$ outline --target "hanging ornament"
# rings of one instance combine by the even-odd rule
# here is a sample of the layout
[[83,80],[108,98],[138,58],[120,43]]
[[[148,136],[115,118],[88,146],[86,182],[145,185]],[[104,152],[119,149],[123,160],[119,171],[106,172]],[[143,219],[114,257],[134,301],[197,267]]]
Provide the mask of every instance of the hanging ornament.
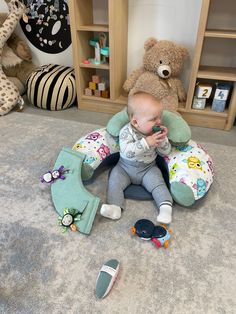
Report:
[[59,53],[63,51],[69,47],[71,43],[70,27],[69,18],[69,11],[67,1],[61,0],[24,0],[24,4],[25,4],[28,10],[27,15],[20,22],[22,29],[27,38],[35,47],[44,52],[54,54]]

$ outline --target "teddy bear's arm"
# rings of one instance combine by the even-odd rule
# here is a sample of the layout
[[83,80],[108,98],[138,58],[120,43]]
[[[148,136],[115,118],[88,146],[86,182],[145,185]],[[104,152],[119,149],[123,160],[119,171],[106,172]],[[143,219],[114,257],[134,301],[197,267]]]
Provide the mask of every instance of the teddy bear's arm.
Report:
[[180,102],[186,101],[186,97],[187,98],[185,90],[181,81],[177,79],[178,92],[176,93],[178,93],[178,97]]
[[177,93],[179,102],[183,102],[186,101],[186,93],[182,83],[178,78],[170,78],[169,81],[171,85],[171,86],[176,93]]
[[23,60],[30,61],[32,60],[32,56],[31,51],[29,47],[26,42],[22,40],[19,36],[14,33],[13,33],[7,42],[9,47]]
[[144,71],[143,67],[133,71],[125,82],[123,86],[124,90],[127,92],[129,92],[134,86],[137,80]]

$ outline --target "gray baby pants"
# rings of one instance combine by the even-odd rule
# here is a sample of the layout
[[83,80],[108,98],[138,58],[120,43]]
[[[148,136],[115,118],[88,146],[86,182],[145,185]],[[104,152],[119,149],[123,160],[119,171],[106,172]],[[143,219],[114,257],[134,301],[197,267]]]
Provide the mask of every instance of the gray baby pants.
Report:
[[124,209],[124,191],[131,183],[137,185],[141,185],[146,188],[147,191],[151,193],[156,204],[158,209],[162,203],[167,201],[172,204],[173,200],[163,178],[162,174],[160,170],[157,166],[155,160],[150,164],[146,164],[141,162],[135,161],[124,161],[121,157],[117,164],[111,171],[108,182],[107,201],[108,204],[113,204],[119,206]]

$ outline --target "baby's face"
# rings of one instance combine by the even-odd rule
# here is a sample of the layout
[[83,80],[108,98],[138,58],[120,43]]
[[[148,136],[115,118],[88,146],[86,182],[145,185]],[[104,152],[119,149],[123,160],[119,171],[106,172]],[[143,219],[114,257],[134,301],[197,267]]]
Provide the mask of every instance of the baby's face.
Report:
[[135,113],[131,122],[134,127],[140,132],[145,135],[149,135],[153,133],[153,127],[156,126],[160,126],[161,124],[161,118],[163,110],[163,105],[159,102],[154,99],[150,98],[147,98],[144,103],[141,111],[137,111],[137,113]]

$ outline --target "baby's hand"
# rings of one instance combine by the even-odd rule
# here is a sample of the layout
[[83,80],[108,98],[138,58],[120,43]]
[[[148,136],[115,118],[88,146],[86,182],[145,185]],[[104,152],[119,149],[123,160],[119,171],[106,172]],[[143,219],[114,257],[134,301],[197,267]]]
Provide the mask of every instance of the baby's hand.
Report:
[[161,126],[161,131],[159,131],[151,135],[146,137],[146,140],[149,146],[152,147],[159,147],[159,143],[161,143],[166,137],[168,133],[168,129],[164,126]]
[[168,129],[164,126],[159,126],[161,127],[161,131],[156,133],[159,135],[158,138],[158,142],[160,142],[164,140],[167,136],[168,132]]

